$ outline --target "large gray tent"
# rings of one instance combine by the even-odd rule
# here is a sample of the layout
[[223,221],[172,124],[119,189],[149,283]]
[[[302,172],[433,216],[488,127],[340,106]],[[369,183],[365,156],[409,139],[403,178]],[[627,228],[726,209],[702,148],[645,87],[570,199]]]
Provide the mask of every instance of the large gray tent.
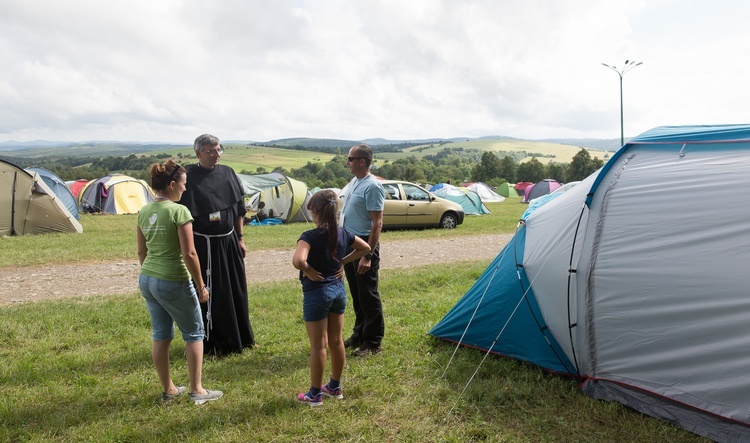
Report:
[[[750,125],[657,128],[631,140],[617,152],[603,168],[584,181],[529,214],[516,235],[462,299],[429,333],[447,340],[532,362],[549,370],[582,378],[581,390],[594,398],[619,401],[637,410],[718,441],[750,442],[750,227],[748,203],[750,184]],[[718,179],[734,184],[718,193],[703,184]]]

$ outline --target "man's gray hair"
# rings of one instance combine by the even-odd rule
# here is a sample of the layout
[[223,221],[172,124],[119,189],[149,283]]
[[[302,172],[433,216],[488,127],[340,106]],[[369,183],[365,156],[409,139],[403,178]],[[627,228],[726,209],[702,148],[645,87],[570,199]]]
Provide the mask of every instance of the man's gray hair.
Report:
[[211,147],[216,146],[220,144],[220,139],[214,135],[208,134],[202,134],[195,139],[194,146],[194,150],[197,154],[201,149],[202,147],[207,146]]

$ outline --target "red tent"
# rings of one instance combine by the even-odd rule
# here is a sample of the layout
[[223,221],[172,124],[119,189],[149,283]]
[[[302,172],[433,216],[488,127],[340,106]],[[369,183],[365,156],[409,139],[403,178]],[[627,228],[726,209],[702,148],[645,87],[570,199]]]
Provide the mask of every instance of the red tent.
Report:
[[88,180],[84,179],[79,179],[69,184],[68,183],[68,187],[71,192],[76,199],[77,200],[82,188],[88,183]]
[[518,194],[523,196],[525,191],[528,186],[531,186],[535,183],[531,182],[520,182],[516,183],[515,188]]

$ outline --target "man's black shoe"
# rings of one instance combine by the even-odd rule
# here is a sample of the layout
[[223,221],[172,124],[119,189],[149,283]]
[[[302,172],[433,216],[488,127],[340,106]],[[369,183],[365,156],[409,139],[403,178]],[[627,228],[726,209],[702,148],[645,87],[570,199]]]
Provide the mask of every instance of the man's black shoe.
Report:
[[351,354],[356,357],[364,357],[370,355],[374,355],[380,353],[382,349],[380,345],[374,345],[364,344]]
[[353,337],[350,337],[344,341],[344,344],[345,348],[359,347],[361,345],[361,341]]

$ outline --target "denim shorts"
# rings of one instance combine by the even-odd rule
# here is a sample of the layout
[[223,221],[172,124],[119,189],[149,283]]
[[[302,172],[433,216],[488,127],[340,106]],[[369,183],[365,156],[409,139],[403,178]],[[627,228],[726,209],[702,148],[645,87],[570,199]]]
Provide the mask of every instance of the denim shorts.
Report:
[[192,280],[178,281],[170,281],[148,276],[141,274],[139,278],[139,284],[142,295],[146,301],[150,315],[152,327],[152,339],[165,341],[174,339],[174,323],[176,323],[182,334],[183,340],[187,343],[202,341],[204,337],[204,326],[200,307]]
[[346,293],[343,281],[337,280],[336,282],[314,289],[303,292],[303,316],[305,321],[310,322],[316,322],[327,318],[329,313],[340,314],[344,314],[347,300]]

